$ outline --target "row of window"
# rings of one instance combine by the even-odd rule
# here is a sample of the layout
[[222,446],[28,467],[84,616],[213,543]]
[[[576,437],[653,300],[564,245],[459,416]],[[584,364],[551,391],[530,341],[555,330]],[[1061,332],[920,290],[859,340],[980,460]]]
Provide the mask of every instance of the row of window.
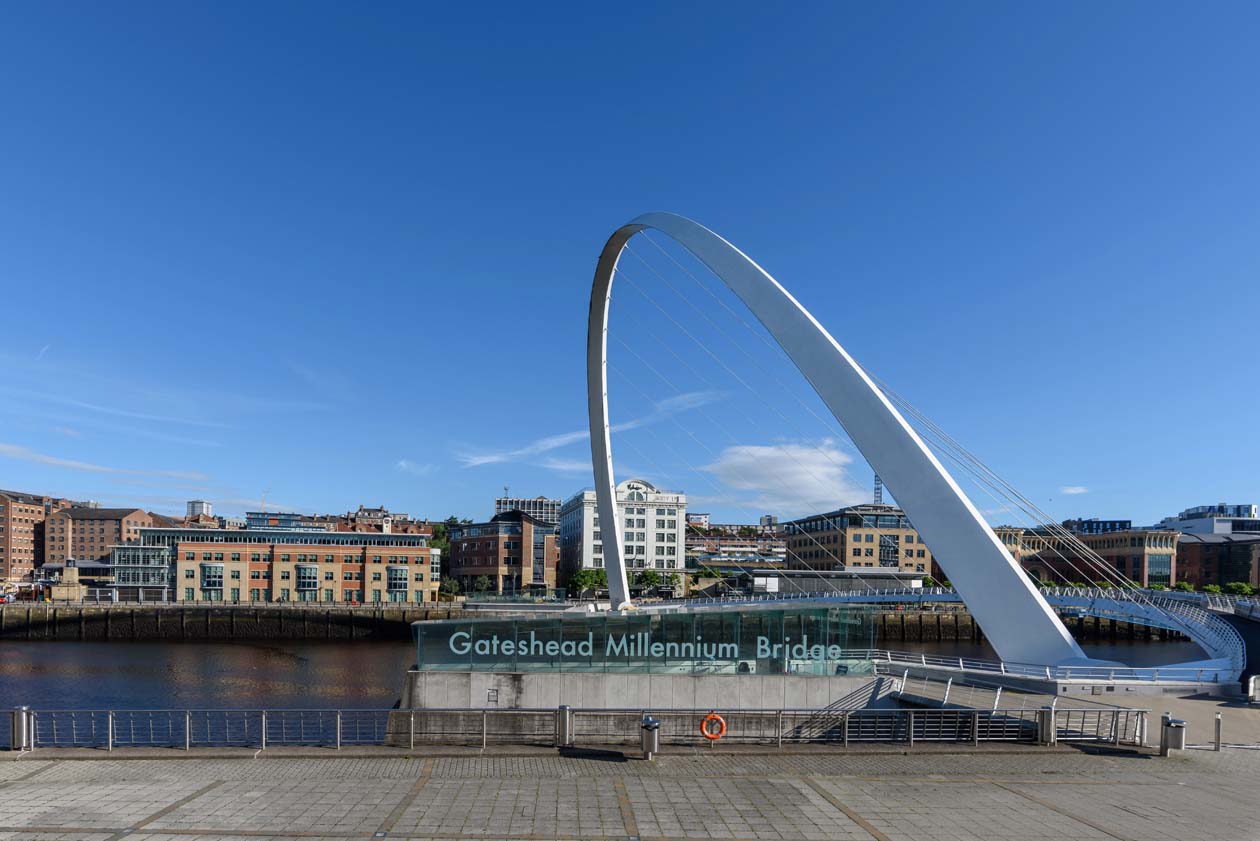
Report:
[[[383,561],[382,556],[375,555],[370,558],[371,563],[407,564],[413,562],[417,564],[431,563],[440,556],[386,556]],[[225,560],[225,552],[201,552],[201,560],[221,562]],[[296,563],[317,563],[320,559],[319,555],[296,554]],[[355,555],[342,555],[342,563],[362,563],[361,557]],[[250,562],[271,562],[270,558],[264,558],[261,553],[251,553]],[[229,553],[231,561],[242,561],[242,552]],[[196,560],[196,552],[186,551],[184,559],[188,561]],[[290,562],[292,556],[288,554],[280,554],[278,560],[282,563]],[[335,563],[335,555],[323,555],[323,563]]]
[[[250,580],[271,580],[270,570],[250,570]],[[363,581],[363,571],[344,571],[342,577],[343,581]],[[202,569],[203,578],[216,577],[220,582],[223,578],[223,568]],[[291,570],[280,570],[279,580],[292,580]],[[241,570],[230,570],[229,580],[241,580]],[[185,568],[184,577],[190,579],[196,578],[196,570],[192,568]],[[405,580],[405,574],[401,576],[396,575],[394,570],[390,570],[389,580]],[[413,579],[417,582],[424,582],[426,573],[416,572]],[[335,580],[334,572],[326,571],[322,580],[329,581]],[[382,573],[373,571],[371,581],[382,581]],[[305,570],[299,570],[299,579],[304,577]],[[315,575],[306,575],[310,579],[315,580]],[[436,575],[432,580],[438,580]]]
[[[289,588],[280,588],[275,594],[274,600],[272,589],[250,588],[248,601],[257,603],[284,602],[295,601]],[[224,601],[241,602],[241,588],[230,588],[226,594],[222,587],[202,587],[200,591],[200,601],[222,602]],[[370,602],[375,603],[387,602],[396,603],[404,603],[411,601],[421,604],[424,600],[424,592],[416,591],[412,599],[408,599],[406,592],[388,592],[383,599],[381,590],[372,590]],[[325,589],[321,592],[317,590],[298,590],[296,601],[333,603],[335,591],[331,589]],[[342,589],[341,600],[347,603],[363,603],[363,591],[355,589]],[[192,602],[197,600],[197,588],[187,587],[184,590],[184,601]]]

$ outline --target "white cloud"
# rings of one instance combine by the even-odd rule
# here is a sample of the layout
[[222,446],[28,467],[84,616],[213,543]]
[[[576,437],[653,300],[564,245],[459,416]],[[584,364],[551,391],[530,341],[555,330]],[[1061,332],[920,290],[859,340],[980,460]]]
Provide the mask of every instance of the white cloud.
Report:
[[745,508],[778,513],[782,516],[798,516],[866,501],[870,493],[854,481],[847,469],[853,458],[838,448],[831,438],[817,444],[789,443],[770,445],[738,445],[725,448],[713,463],[705,467],[723,486],[742,493]]
[[1088,493],[1090,491],[1086,486],[1064,486],[1059,488],[1060,494],[1071,495],[1079,495]]
[[200,472],[133,469],[112,467],[58,457],[36,452],[26,447],[9,444],[0,444],[0,456],[42,464],[50,466],[95,473],[166,477],[179,479],[202,480],[208,478]]
[[398,471],[420,476],[430,475],[436,469],[434,465],[430,464],[418,464],[407,459],[401,459],[396,462],[395,467]]
[[573,459],[566,459],[555,457],[549,457],[538,463],[538,466],[548,469],[561,472],[592,472],[592,465],[589,460]]
[[[586,429],[549,436],[535,440],[519,448],[507,451],[483,453],[465,453],[456,455],[464,466],[471,467],[519,461],[589,439],[589,433]],[[628,431],[652,424],[684,411],[692,410],[721,399],[722,393],[713,391],[697,391],[682,394],[657,402],[649,414],[610,426],[612,432]]]

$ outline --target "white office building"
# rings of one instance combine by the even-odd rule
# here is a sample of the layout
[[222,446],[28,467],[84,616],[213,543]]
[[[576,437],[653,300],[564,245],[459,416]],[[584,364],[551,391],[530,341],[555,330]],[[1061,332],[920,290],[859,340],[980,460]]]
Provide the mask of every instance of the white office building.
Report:
[[1214,505],[1199,506],[1182,511],[1175,517],[1167,517],[1159,523],[1159,527],[1190,534],[1224,534],[1260,532],[1260,511],[1255,504],[1233,504],[1219,503]]
[[[685,567],[686,498],[682,492],[664,491],[641,479],[631,479],[619,483],[615,489],[623,537],[623,556],[629,571],[641,569],[680,570]],[[602,528],[597,508],[596,492],[588,488],[568,498],[560,508],[559,523],[562,569],[571,572],[581,568],[604,568],[604,540],[613,536],[613,530]]]

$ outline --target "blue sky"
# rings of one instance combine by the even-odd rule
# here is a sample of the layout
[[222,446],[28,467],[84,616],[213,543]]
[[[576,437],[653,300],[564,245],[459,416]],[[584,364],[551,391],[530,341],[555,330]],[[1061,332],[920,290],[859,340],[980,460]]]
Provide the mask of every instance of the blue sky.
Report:
[[[590,277],[603,240],[619,224],[648,209],[681,212],[721,232],[779,278],[856,357],[1056,516],[1121,516],[1147,523],[1192,504],[1260,499],[1252,438],[1260,400],[1253,386],[1260,293],[1259,14],[1254,5],[1094,4],[640,4],[634,7],[274,3],[6,4],[0,15],[0,485],[172,512],[203,496],[230,513],[258,504],[324,512],[377,503],[418,515],[484,517],[504,484],[515,493],[565,496],[588,483],[582,358]],[[747,395],[675,368],[682,389],[613,381],[613,419],[628,422],[619,468],[689,492],[722,519],[743,519],[770,505],[786,516],[866,491],[870,471],[822,426],[745,422]],[[777,458],[817,465],[801,501],[755,486]],[[654,345],[633,328],[633,295],[617,296],[614,322],[632,348]],[[730,417],[728,436],[691,432]],[[671,347],[706,361],[677,333]]]

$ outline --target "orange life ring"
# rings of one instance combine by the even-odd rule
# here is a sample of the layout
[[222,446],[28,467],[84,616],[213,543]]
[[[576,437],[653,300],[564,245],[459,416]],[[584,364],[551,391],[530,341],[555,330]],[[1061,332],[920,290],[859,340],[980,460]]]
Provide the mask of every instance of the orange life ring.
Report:
[[[711,741],[716,741],[722,738],[727,732],[727,725],[723,718],[715,713],[710,713],[701,720],[700,725],[700,732],[703,737]],[[710,729],[709,724],[716,722],[717,726],[716,731]]]

